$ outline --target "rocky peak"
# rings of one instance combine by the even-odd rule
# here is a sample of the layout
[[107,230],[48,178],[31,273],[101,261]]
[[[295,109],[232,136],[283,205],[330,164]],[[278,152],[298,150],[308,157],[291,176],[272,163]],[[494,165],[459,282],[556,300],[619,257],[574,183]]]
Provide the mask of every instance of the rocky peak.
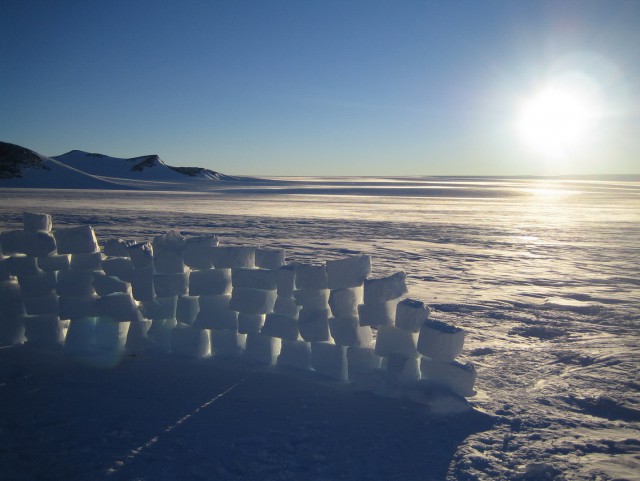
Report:
[[0,142],[0,178],[6,179],[13,178],[18,178],[22,177],[22,169],[26,167],[31,168],[37,168],[47,170],[51,170],[44,163],[44,158],[35,152],[23,147],[13,144],[4,142]]
[[147,156],[138,157],[127,159],[135,164],[131,168],[132,171],[138,171],[142,172],[146,168],[150,168],[162,163],[158,155],[149,155]]

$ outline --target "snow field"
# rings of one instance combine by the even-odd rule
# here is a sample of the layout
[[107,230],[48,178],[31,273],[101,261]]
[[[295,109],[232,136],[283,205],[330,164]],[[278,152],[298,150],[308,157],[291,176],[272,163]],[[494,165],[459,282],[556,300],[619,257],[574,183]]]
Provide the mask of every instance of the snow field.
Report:
[[114,351],[153,349],[187,357],[241,358],[266,365],[276,365],[316,372],[331,379],[365,385],[378,378],[393,385],[408,385],[424,380],[442,384],[460,396],[474,396],[475,367],[454,362],[464,346],[464,330],[430,318],[430,308],[420,301],[403,297],[408,291],[404,272],[371,279],[371,258],[367,255],[357,255],[324,263],[285,263],[285,250],[242,246],[220,246],[216,234],[186,238],[174,229],[143,243],[109,238],[101,253],[93,227],[83,226],[52,230],[51,215],[24,213],[24,228],[0,233],[0,342],[8,344],[27,342],[35,345],[62,346],[67,354],[88,353],[94,350]]

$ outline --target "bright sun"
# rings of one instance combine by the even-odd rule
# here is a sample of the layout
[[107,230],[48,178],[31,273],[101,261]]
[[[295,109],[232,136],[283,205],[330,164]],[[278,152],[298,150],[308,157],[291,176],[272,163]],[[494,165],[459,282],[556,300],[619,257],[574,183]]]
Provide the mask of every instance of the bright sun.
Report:
[[597,103],[590,88],[582,82],[555,81],[548,84],[522,104],[517,126],[520,135],[531,147],[548,156],[553,157],[563,156],[580,148],[585,144],[593,127],[598,111]]

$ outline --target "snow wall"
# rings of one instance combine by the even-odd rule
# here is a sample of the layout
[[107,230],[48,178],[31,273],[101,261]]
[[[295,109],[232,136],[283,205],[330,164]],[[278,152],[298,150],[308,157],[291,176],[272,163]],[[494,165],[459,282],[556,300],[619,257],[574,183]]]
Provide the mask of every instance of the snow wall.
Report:
[[383,375],[399,384],[412,384],[424,379],[445,385],[449,390],[466,397],[474,395],[475,367],[454,361],[462,351],[465,333],[461,328],[430,318],[430,309],[421,301],[403,297],[408,293],[403,272],[380,278],[371,278],[371,258],[367,255],[356,255],[320,264],[286,263],[284,250],[246,246],[220,246],[217,235],[185,237],[176,231],[169,231],[148,242],[133,242],[109,238],[101,251],[92,226],[53,229],[50,214],[24,213],[23,229],[0,232],[0,343],[61,346],[71,355],[101,350],[134,352],[149,348],[195,358],[212,357],[240,358],[259,363],[312,370],[336,380],[365,384]]

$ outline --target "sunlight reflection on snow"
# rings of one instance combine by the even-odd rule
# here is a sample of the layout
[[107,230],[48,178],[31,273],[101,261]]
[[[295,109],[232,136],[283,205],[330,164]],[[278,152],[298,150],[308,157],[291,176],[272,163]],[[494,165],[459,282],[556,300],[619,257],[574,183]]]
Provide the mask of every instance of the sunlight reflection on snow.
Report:
[[564,198],[568,197],[572,195],[577,195],[579,192],[556,188],[548,186],[542,185],[531,189],[525,189],[525,191],[530,193],[536,196],[550,198]]

